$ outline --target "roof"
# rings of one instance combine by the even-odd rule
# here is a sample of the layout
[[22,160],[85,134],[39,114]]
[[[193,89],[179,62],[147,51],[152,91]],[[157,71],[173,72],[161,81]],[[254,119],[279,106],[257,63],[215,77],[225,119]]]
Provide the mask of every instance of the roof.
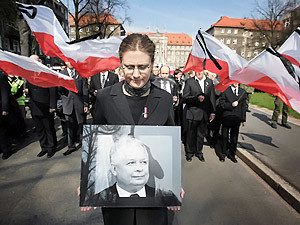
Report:
[[[99,15],[99,21],[104,23],[107,24],[120,24],[117,20],[112,17],[108,12],[107,14]],[[84,15],[83,18],[80,19],[79,24],[81,26],[89,24],[97,23],[95,15]],[[75,25],[73,17],[70,14],[69,16],[70,26],[74,26]]]
[[[267,20],[261,20],[241,18],[230,18],[226,16],[222,16],[220,20],[215,23],[211,25],[211,29],[213,27],[228,27],[243,28],[249,30],[258,30],[258,28],[253,24],[255,23],[257,24],[265,30],[271,30],[269,21]],[[283,21],[279,20],[279,25],[276,30],[282,30],[283,25]]]
[[[188,46],[192,46],[193,42],[192,38],[187,34],[183,33],[139,33],[141,34],[148,35],[146,36],[153,37],[157,36],[160,37],[167,37],[168,39],[168,45]],[[127,33],[127,35],[131,34],[132,33]]]

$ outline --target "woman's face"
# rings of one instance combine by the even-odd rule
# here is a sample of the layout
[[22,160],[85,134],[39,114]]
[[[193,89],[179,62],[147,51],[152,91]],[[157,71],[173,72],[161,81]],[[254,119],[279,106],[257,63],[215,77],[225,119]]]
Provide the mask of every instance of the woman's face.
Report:
[[150,73],[152,69],[152,65],[150,56],[147,54],[138,50],[134,51],[128,51],[123,54],[122,61],[122,65],[124,73],[124,77],[128,84],[135,89],[139,89],[143,87],[148,81],[150,77]]

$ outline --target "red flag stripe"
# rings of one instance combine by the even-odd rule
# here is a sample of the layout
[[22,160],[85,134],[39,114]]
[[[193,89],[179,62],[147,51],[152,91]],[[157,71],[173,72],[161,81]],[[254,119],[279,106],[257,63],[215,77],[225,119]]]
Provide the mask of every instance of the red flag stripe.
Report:
[[27,70],[13,63],[5,61],[0,61],[0,68],[7,74],[17,76],[24,78],[34,85],[46,88],[58,86],[62,86],[68,89],[69,90],[77,93],[78,92],[76,88],[75,81],[72,79],[67,80],[56,75],[51,73],[41,72],[39,72]]
[[62,59],[62,60],[66,62],[66,61],[70,62],[78,73],[83,77],[89,77],[94,75],[100,71],[108,70],[108,67],[111,71],[116,69],[120,66],[120,62],[119,58],[115,57],[102,58],[98,57],[89,57],[82,62],[78,63],[73,59],[65,56],[54,42],[54,38],[51,34],[43,33],[33,32],[39,44],[43,50],[46,55],[54,57],[58,57]]

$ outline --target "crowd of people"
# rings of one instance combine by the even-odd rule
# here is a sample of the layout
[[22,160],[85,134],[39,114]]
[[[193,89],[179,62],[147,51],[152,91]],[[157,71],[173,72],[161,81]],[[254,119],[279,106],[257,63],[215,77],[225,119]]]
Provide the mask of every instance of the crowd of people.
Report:
[[[107,125],[138,125],[181,126],[181,136],[187,162],[191,162],[194,156],[204,163],[203,147],[205,138],[211,148],[215,148],[218,158],[222,163],[227,158],[236,163],[237,161],[235,157],[240,126],[246,124],[246,111],[250,111],[248,107],[249,93],[240,87],[238,83],[234,83],[221,93],[214,88],[220,81],[218,75],[207,71],[182,73],[182,67],[171,72],[169,66],[165,65],[159,66],[154,64],[155,45],[146,35],[136,34],[131,34],[124,39],[120,46],[119,55],[121,66],[115,71],[105,71],[88,78],[83,78],[73,67],[70,63],[66,62],[64,68],[61,73],[71,77],[75,80],[78,93],[73,92],[61,87],[43,88],[17,77],[10,76],[0,72],[0,107],[1,111],[0,120],[0,148],[3,153],[2,158],[6,159],[11,156],[14,139],[26,134],[26,128],[24,120],[26,116],[25,103],[25,95],[30,98],[29,103],[30,111],[39,139],[41,150],[36,157],[41,157],[45,155],[50,158],[57,152],[57,136],[55,126],[55,118],[60,119],[62,135],[67,137],[67,150],[62,154],[68,156],[81,147],[83,124],[87,123],[87,115],[91,114],[92,124]],[[167,208],[121,208],[115,207],[102,209],[105,224],[138,224],[146,224],[138,221],[146,221],[150,224],[168,224]],[[40,58],[36,55],[31,55],[31,59],[42,62]],[[171,207],[170,210],[177,210]]]

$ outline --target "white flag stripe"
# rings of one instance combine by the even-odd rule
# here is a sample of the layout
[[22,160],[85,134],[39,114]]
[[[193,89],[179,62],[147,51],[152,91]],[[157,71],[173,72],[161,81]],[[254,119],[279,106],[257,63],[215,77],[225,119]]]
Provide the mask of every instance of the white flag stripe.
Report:
[[24,56],[19,55],[8,52],[6,52],[0,51],[0,60],[6,61],[20,66],[24,69],[26,70],[38,72],[51,73],[57,76],[66,80],[74,80],[70,77],[52,70],[46,66],[39,62]]

